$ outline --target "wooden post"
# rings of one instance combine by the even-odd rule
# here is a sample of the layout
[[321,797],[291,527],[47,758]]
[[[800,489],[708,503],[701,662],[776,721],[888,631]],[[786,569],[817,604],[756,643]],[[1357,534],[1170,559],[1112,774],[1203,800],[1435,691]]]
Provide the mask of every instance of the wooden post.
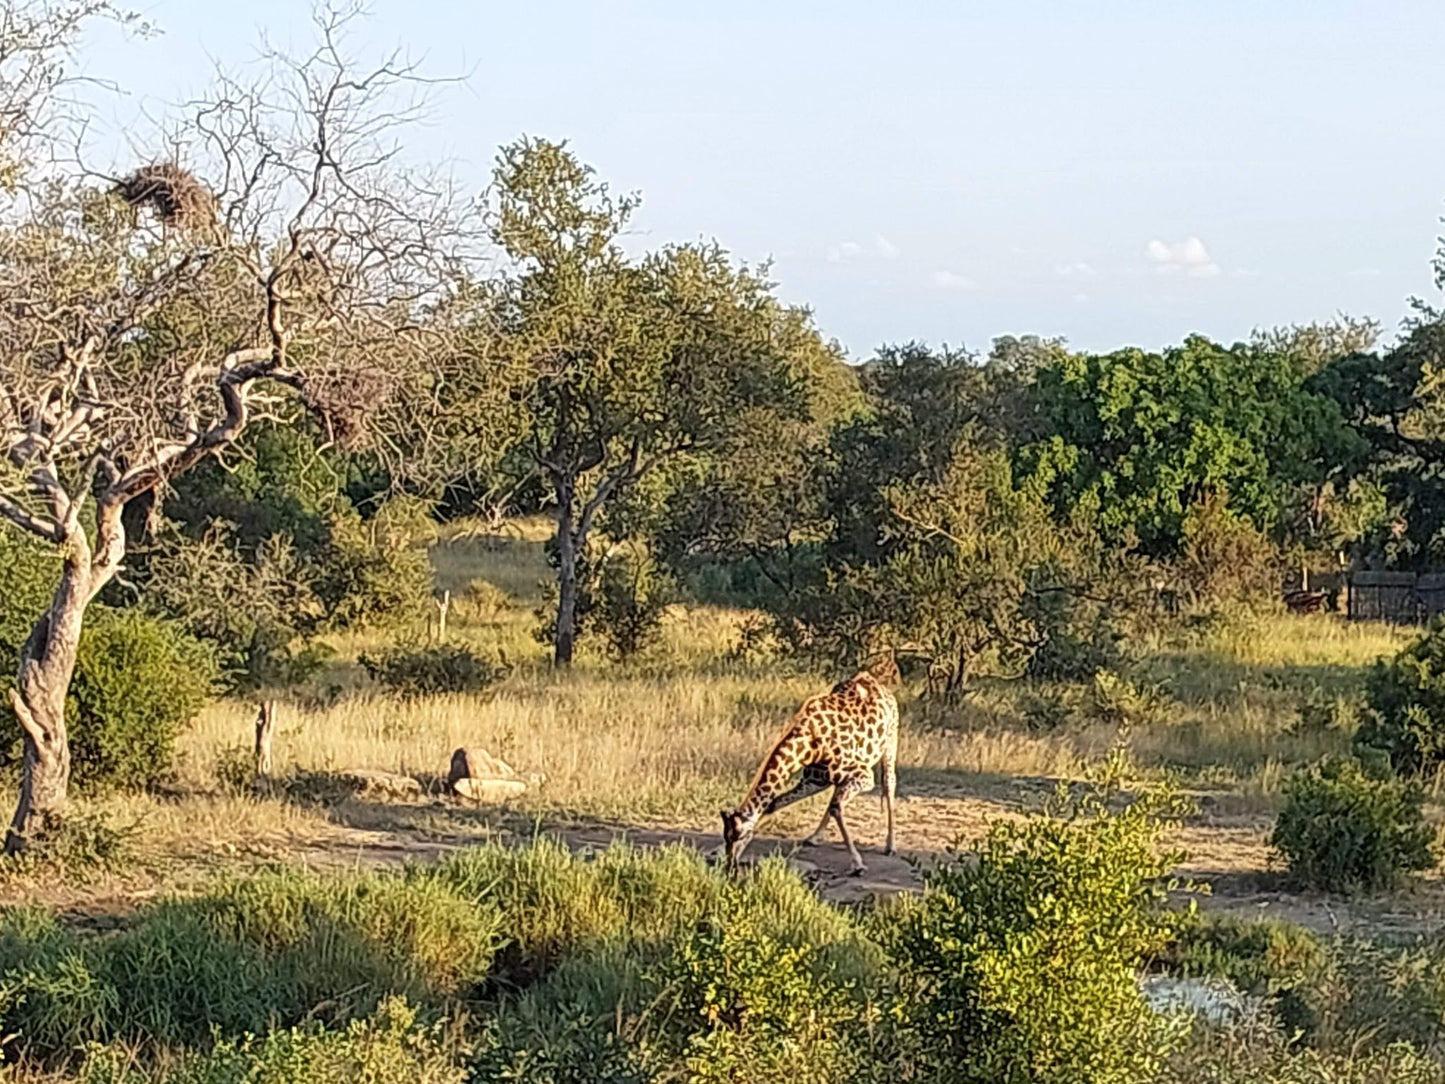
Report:
[[439,609],[438,630],[438,642],[444,642],[446,638],[448,618],[451,601],[451,590],[445,590],[441,599],[437,603]]
[[268,700],[261,703],[255,725],[255,771],[258,778],[268,778],[272,769],[272,741],[274,733],[275,713],[275,701]]

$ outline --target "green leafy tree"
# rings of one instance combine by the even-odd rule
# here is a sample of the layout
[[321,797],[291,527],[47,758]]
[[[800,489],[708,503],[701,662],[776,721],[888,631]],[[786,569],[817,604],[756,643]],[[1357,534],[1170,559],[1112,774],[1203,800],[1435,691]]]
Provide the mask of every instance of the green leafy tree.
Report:
[[1378,662],[1370,674],[1366,686],[1367,710],[1353,740],[1358,750],[1373,750],[1387,755],[1394,770],[1404,775],[1428,774],[1445,764],[1445,620],[1437,620],[1430,630],[1387,662]]
[[472,375],[477,392],[464,395],[452,431],[480,446],[487,421],[467,422],[501,405],[509,420],[496,425],[508,450],[503,459],[539,473],[550,489],[558,526],[551,549],[558,584],[552,646],[557,665],[570,665],[578,633],[579,599],[588,542],[605,507],[673,460],[724,447],[754,410],[804,417],[808,401],[776,334],[799,317],[776,301],[766,280],[734,265],[716,246],[673,246],[639,260],[629,259],[618,243],[638,204],[635,197],[617,197],[563,146],[540,140],[523,140],[503,150],[493,186],[490,218],[493,240],[512,258],[513,270],[485,288],[487,314]]
[[1101,529],[1118,542],[1133,534],[1150,553],[1172,555],[1179,551],[1189,510],[1211,494],[1227,494],[1231,510],[1266,531],[1279,522],[1287,488],[1294,482],[1324,480],[1331,469],[1342,469],[1359,457],[1363,447],[1344,426],[1336,402],[1305,387],[1303,367],[1290,356],[1243,344],[1226,348],[1197,336],[1158,354],[1132,348],[1105,355],[1065,354],[1039,368],[1032,401],[1045,434],[1020,454],[1024,470],[1047,480],[1054,507],[1064,514],[1080,504],[1096,510]]

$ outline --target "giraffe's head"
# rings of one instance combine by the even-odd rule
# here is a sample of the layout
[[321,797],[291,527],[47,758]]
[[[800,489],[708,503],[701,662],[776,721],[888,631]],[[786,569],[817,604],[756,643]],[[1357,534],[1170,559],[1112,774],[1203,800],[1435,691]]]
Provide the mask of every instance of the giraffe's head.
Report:
[[893,650],[889,649],[866,660],[864,672],[869,673],[884,686],[894,686],[902,684],[902,679],[896,656]]
[[734,871],[743,852],[752,837],[758,818],[739,811],[722,810],[721,814],[723,825],[723,836],[727,868]]

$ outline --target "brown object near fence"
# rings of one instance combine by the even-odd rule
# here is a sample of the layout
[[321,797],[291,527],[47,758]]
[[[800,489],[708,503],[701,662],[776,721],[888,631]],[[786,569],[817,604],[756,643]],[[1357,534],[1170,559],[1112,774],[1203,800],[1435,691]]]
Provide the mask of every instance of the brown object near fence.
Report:
[[1375,620],[1403,624],[1426,624],[1445,610],[1445,573],[1358,571],[1349,576],[1347,616],[1352,620]]

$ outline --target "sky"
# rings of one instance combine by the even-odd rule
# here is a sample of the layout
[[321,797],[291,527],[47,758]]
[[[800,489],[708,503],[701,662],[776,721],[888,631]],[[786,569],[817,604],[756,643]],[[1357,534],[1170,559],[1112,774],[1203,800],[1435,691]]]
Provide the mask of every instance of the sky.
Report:
[[[1327,319],[1337,312],[1372,316],[1393,329],[1412,295],[1436,297],[1430,264],[1445,207],[1445,4],[1438,0],[1172,0],[733,1],[722,3],[532,0],[374,0],[349,45],[362,58],[401,46],[434,75],[467,77],[435,93],[426,124],[407,137],[408,157],[447,164],[467,188],[484,188],[498,147],[524,134],[563,140],[615,188],[643,195],[629,248],[714,239],[748,264],[769,260],[782,298],[812,308],[819,327],[861,362],[880,344],[916,340],[984,350],[998,334],[1061,336],[1077,349],[1160,348],[1196,331],[1230,343],[1259,327]],[[205,88],[217,64],[237,70],[254,61],[262,37],[299,48],[311,41],[309,0],[130,0],[162,33],[142,40],[99,29],[87,39],[83,66],[124,90],[104,97],[93,136],[118,156],[144,144],[154,118]]]

